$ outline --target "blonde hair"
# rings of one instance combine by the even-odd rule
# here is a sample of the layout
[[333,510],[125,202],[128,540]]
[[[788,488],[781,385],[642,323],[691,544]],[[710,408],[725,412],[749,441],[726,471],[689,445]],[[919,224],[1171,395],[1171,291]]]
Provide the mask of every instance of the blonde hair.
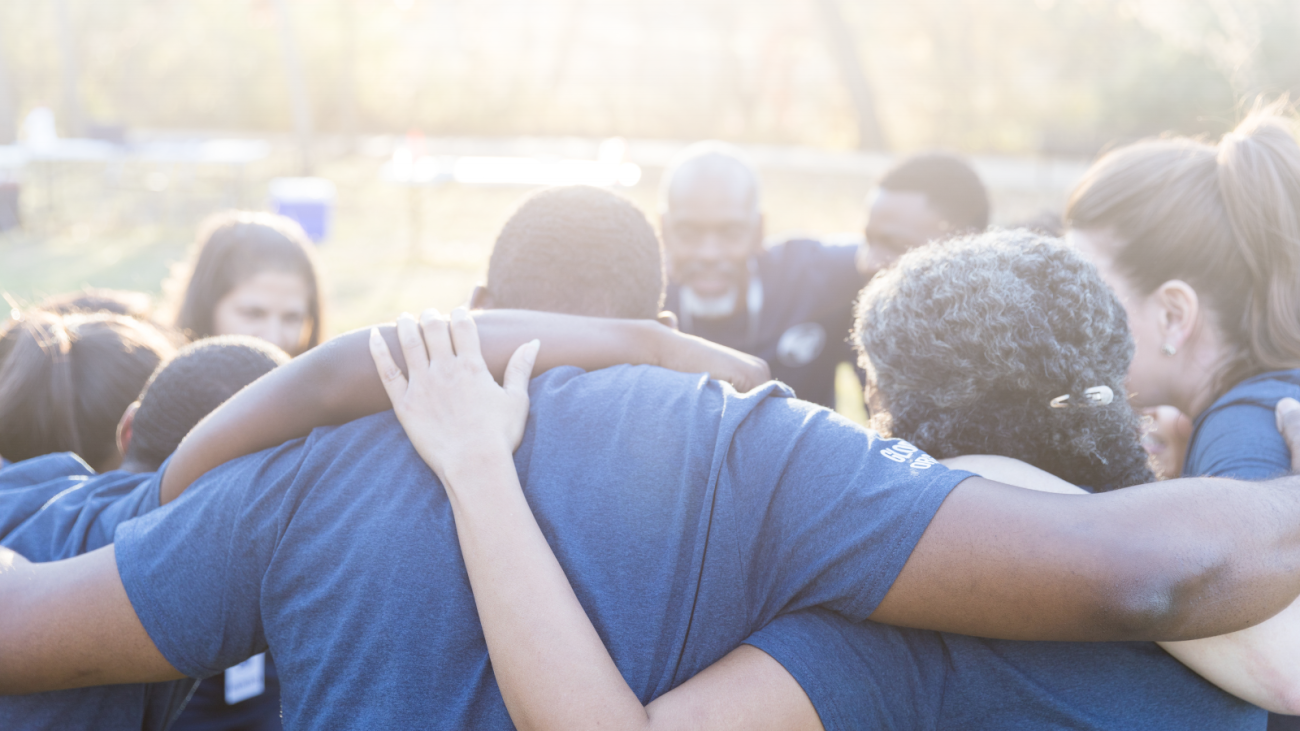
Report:
[[1207,304],[1223,335],[1235,350],[1218,375],[1220,391],[1258,373],[1300,367],[1300,150],[1293,123],[1280,103],[1257,108],[1215,146],[1185,137],[1143,141],[1111,152],[1095,163],[1072,194],[1064,216],[1068,228],[1110,231],[1118,241],[1112,255],[1117,269],[1144,295],[1170,280],[1183,280],[1193,287]]

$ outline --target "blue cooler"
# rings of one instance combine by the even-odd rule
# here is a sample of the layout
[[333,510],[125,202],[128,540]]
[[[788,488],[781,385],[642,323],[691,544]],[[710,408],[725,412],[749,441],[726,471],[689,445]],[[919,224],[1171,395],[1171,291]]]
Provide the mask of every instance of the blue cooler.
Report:
[[336,190],[332,181],[317,177],[273,178],[269,186],[272,212],[290,218],[299,223],[312,241],[318,243],[328,236],[336,197]]

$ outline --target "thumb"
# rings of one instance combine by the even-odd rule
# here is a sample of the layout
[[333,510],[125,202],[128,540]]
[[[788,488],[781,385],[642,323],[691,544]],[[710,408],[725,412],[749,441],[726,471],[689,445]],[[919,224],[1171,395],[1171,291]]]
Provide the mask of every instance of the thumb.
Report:
[[507,393],[521,395],[526,399],[528,394],[528,387],[540,348],[540,342],[535,339],[518,348],[512,356],[505,371],[503,381],[503,388]]
[[390,400],[395,407],[407,390],[407,380],[393,358],[390,350],[377,328],[370,328],[369,348],[383,386]]
[[1277,404],[1275,412],[1276,424],[1279,431],[1285,432],[1285,424],[1296,419],[1295,413],[1300,409],[1300,401],[1290,397],[1282,398]]

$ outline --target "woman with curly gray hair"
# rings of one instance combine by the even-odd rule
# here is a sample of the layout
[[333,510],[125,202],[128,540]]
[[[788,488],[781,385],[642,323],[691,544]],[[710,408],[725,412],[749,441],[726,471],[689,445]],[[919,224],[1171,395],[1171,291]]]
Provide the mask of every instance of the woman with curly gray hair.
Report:
[[1140,442],[1140,419],[1125,397],[1125,379],[1134,348],[1122,305],[1091,264],[1062,243],[1023,230],[957,239],[907,255],[896,267],[877,276],[860,297],[854,335],[868,379],[868,396],[875,412],[872,424],[884,433],[907,440],[939,459],[972,454],[1000,455],[1021,460],[1070,482],[1100,491],[1150,482],[1153,478]]

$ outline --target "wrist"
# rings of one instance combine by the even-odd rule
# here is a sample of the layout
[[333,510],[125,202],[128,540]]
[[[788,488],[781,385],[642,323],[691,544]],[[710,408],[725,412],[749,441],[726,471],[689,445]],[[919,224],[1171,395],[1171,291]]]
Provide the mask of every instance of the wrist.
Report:
[[455,451],[452,458],[443,460],[438,471],[438,476],[447,490],[454,491],[472,488],[477,489],[498,482],[501,475],[507,472],[514,475],[513,452],[503,444],[484,444],[480,443]]
[[641,323],[641,331],[637,334],[640,341],[648,344],[647,363],[664,368],[672,369],[676,359],[677,352],[682,346],[683,335],[676,330],[656,321],[647,320]]

